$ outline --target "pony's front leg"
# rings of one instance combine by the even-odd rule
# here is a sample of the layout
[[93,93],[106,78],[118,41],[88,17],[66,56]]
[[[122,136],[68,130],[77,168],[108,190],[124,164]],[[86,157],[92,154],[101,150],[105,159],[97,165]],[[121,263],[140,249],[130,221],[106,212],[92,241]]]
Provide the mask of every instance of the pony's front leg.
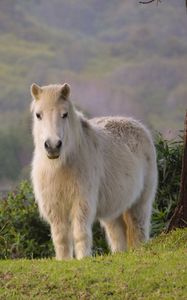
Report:
[[57,222],[51,224],[51,230],[52,238],[55,250],[56,255],[56,259],[59,260],[65,259],[69,259],[73,257],[73,249],[72,245],[71,232],[69,224],[64,222]]
[[85,224],[81,221],[76,220],[74,223],[74,227],[73,232],[74,239],[75,255],[77,259],[81,259],[84,257],[89,256],[91,255],[92,243],[92,225],[90,224]]
[[77,259],[82,259],[83,257],[90,256],[92,251],[92,234],[93,214],[89,211],[88,207],[80,207],[76,209],[76,213],[73,217],[73,223],[72,221],[73,229],[73,235],[74,243],[75,255]]

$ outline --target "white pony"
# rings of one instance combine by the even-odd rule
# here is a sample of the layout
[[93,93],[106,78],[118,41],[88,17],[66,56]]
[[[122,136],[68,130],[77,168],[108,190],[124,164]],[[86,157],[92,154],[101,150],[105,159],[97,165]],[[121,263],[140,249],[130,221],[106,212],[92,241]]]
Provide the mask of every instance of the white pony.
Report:
[[91,255],[92,241],[92,226],[95,219],[99,220],[106,232],[107,239],[112,252],[125,250],[129,246],[135,246],[142,241],[146,241],[149,237],[151,211],[157,185],[157,172],[155,148],[150,133],[141,123],[130,118],[120,117],[105,117],[89,120],[77,111],[69,99],[70,89],[69,84],[59,85],[52,85],[41,87],[33,83],[31,90],[33,101],[31,107],[33,115],[33,134],[35,147],[32,166],[32,178],[36,200],[38,204],[41,216],[50,224],[52,237],[57,259],[63,259],[72,258],[74,254],[78,259]]

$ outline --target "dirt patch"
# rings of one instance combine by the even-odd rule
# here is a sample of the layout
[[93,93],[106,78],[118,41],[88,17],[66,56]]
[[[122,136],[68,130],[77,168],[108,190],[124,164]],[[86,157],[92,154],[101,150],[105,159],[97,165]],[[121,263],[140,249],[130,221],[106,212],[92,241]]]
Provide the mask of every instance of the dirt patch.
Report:
[[10,272],[6,272],[4,273],[0,273],[0,281],[6,281],[10,280],[13,276],[14,275]]

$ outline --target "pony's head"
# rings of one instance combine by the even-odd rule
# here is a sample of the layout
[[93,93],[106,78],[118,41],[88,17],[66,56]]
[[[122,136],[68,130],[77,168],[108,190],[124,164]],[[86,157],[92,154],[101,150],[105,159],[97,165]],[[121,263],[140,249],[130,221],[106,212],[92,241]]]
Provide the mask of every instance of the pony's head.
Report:
[[71,152],[78,140],[78,130],[79,128],[78,115],[75,111],[72,104],[69,99],[70,91],[70,86],[66,83],[62,85],[52,85],[41,87],[34,83],[31,86],[31,93],[33,100],[31,106],[31,110],[33,114],[33,133],[35,146],[40,155],[44,155],[50,159],[66,159],[67,153]]

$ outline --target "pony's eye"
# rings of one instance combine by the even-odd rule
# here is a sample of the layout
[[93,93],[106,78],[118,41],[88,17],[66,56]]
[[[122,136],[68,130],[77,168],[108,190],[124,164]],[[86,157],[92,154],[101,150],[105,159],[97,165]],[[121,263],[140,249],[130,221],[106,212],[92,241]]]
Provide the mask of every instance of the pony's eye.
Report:
[[68,114],[68,112],[67,112],[63,114],[62,116],[63,120],[65,118],[67,118]]
[[42,117],[41,113],[36,113],[36,115],[37,119],[41,120],[42,118]]

